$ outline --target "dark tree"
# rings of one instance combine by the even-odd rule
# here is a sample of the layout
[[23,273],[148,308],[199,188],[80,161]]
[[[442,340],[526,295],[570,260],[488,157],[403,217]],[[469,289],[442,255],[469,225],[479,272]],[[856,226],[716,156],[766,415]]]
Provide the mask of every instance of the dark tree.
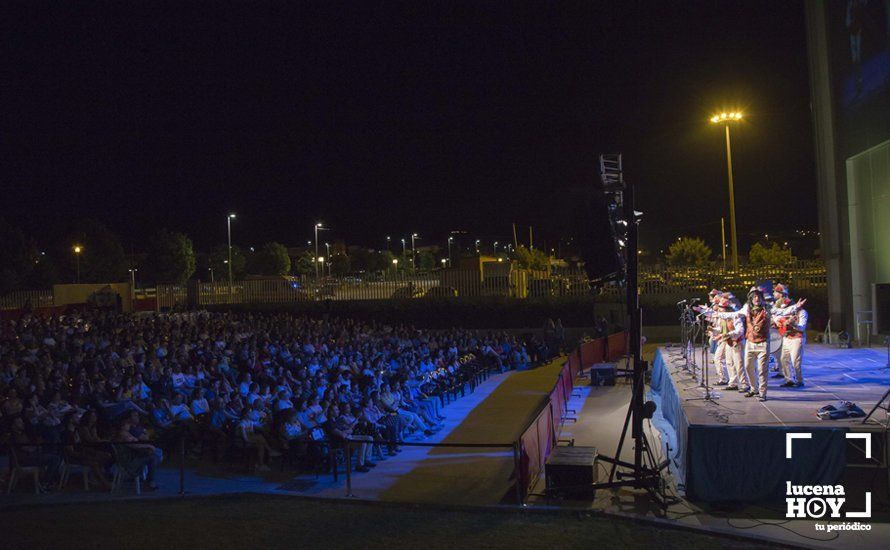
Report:
[[157,283],[169,283],[184,284],[194,273],[196,269],[196,257],[191,240],[182,233],[172,232],[162,229],[150,240],[146,266],[149,276]]
[[80,281],[84,283],[110,283],[126,281],[128,265],[120,239],[101,222],[94,220],[83,220],[76,224],[75,229],[68,243],[65,247],[67,262],[71,269],[71,273],[75,274],[77,267],[77,255],[74,251],[74,246],[78,245],[82,248],[79,254],[80,272]]
[[[211,250],[210,257],[210,267],[213,269],[215,281],[223,281],[228,279],[228,244],[223,244],[215,247]],[[238,246],[232,245],[232,273],[234,279],[240,279],[244,275],[246,267],[246,257]]]
[[254,254],[252,265],[251,272],[261,275],[289,275],[291,268],[291,261],[286,247],[279,243],[275,242],[265,243],[259,251]]
[[350,256],[342,254],[332,256],[331,261],[331,273],[334,275],[344,275],[350,272],[351,265]]

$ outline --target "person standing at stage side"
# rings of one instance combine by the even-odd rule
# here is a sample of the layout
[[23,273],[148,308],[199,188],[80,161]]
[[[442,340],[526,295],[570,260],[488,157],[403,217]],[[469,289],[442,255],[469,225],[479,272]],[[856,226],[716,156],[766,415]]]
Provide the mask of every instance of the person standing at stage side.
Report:
[[[770,349],[770,355],[774,355],[776,359],[776,371],[775,378],[781,377],[786,370],[783,360],[784,355],[782,342],[781,340],[778,349]],[[772,298],[775,305],[779,306],[783,306],[788,296],[788,290],[786,286],[778,282],[773,288]],[[776,321],[783,317],[777,316],[773,320],[773,324],[778,328]]]
[[[808,312],[801,308],[795,313],[786,316],[778,317],[776,323],[783,338],[783,343],[782,347],[783,357],[782,363],[785,380],[781,387],[802,387],[804,383],[802,372],[802,358],[806,340],[806,329],[808,321]],[[790,300],[786,299],[786,304],[790,304]]]
[[721,319],[712,314],[713,310],[722,311],[719,307],[720,302],[722,298],[720,291],[714,289],[708,294],[708,300],[711,308],[703,313],[708,322],[709,352],[717,377],[716,385],[724,385],[728,383],[726,374],[729,369],[729,365],[724,365],[725,354],[717,354],[720,351]]
[[[751,387],[743,368],[741,351],[743,346],[744,326],[743,321],[740,317],[728,318],[721,318],[715,315],[713,319],[716,323],[717,350],[714,357],[718,375],[723,374],[721,364],[725,362],[727,373],[728,371],[727,391],[738,390],[742,392],[749,391]],[[725,296],[716,301],[714,308],[716,312],[726,312],[734,310],[731,301]]]

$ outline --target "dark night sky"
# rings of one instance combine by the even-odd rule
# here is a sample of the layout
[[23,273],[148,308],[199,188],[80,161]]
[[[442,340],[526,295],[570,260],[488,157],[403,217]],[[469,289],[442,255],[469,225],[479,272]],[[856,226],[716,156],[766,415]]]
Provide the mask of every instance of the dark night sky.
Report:
[[541,238],[572,234],[577,226],[579,190],[593,189],[599,152],[624,152],[627,176],[638,185],[639,209],[645,212],[643,247],[685,232],[717,239],[727,200],[724,147],[721,131],[706,121],[714,108],[741,106],[749,119],[733,134],[740,233],[816,227],[816,205],[802,2],[757,2],[575,2],[550,5],[526,3],[386,3],[374,8],[358,2],[291,5],[285,9],[250,3],[230,12],[195,6],[166,10],[122,7],[31,9],[28,3],[5,9],[2,54],[2,215],[45,243],[60,239],[73,217],[97,217],[120,233],[128,252],[160,225],[190,234],[200,249],[225,241],[225,213],[236,210],[235,241],[248,246],[274,239],[290,245],[306,241],[317,218],[335,228],[327,238],[379,247],[387,233],[395,239],[416,230],[428,241],[443,241],[448,230],[461,228],[483,237],[509,238],[511,222],[534,225]]

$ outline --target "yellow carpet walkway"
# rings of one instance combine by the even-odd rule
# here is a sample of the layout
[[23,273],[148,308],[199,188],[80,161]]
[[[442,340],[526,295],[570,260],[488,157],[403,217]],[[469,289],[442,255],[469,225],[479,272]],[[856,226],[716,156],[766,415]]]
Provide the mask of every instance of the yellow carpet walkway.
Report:
[[[441,447],[431,449],[426,458],[413,470],[403,475],[380,496],[382,500],[395,501],[453,503],[480,505],[498,504],[505,496],[512,499],[514,459],[512,448],[453,448]],[[442,443],[513,443],[532,419],[547,394],[553,389],[565,357],[561,357],[533,370],[512,373],[444,439]]]

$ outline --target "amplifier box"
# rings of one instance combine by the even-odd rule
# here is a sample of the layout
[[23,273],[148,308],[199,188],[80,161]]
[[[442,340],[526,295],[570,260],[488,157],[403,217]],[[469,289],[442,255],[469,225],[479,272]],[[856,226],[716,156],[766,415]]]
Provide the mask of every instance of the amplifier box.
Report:
[[549,492],[559,493],[566,495],[591,495],[593,491],[591,485],[598,481],[596,466],[597,456],[597,451],[595,447],[572,446],[556,446],[553,450],[545,466],[546,485]]
[[590,372],[591,386],[614,386],[615,382],[617,367],[617,363],[598,363],[591,366],[589,372]]

